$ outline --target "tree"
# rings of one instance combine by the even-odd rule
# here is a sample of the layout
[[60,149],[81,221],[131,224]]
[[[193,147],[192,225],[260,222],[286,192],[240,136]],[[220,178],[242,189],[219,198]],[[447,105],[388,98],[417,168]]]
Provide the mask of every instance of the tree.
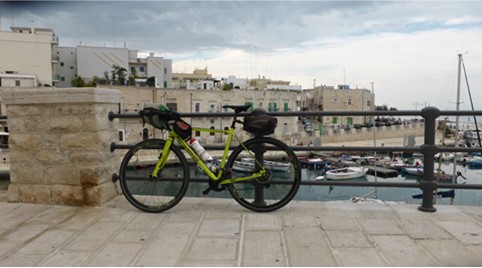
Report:
[[223,91],[225,91],[233,89],[233,84],[231,83],[225,83],[222,88]]
[[387,105],[383,105],[381,106],[377,106],[376,105],[375,110],[380,111],[384,111],[388,110],[388,109]]
[[[113,68],[111,72],[112,74],[112,79],[114,82],[115,84],[125,85],[126,77],[127,73],[126,75],[127,70],[126,69],[122,67],[117,65],[113,65],[112,68]],[[115,83],[117,81],[118,83]],[[117,80],[116,79],[117,76]]]
[[75,75],[75,79],[74,77],[71,81],[72,86],[75,87],[83,87],[85,86],[85,82],[83,78],[80,76]]
[[155,85],[155,78],[156,77],[153,76],[149,77],[146,81],[146,85],[150,87],[154,87]]
[[133,68],[131,70],[131,75],[129,76],[129,80],[128,82],[130,86],[135,86],[136,82],[135,84],[135,78],[137,78],[136,70],[137,69]]

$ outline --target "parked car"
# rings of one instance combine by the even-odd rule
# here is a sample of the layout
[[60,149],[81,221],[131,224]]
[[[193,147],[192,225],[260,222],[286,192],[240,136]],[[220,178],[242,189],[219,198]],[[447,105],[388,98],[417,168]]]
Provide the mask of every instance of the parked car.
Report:
[[364,127],[369,128],[373,127],[373,123],[369,122],[366,122],[364,125]]
[[304,130],[308,133],[310,133],[314,132],[314,130],[311,124],[305,124]]

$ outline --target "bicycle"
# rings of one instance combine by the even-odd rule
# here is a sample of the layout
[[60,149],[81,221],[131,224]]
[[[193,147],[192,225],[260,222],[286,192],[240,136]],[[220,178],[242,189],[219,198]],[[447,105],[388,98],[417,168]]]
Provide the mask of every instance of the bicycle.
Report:
[[[211,191],[223,191],[227,189],[232,197],[241,205],[248,209],[259,212],[268,212],[281,208],[290,202],[298,191],[301,181],[301,167],[297,157],[291,148],[279,140],[265,136],[274,132],[277,123],[277,119],[266,114],[258,115],[252,112],[244,117],[244,121],[237,120],[241,113],[247,111],[252,105],[226,105],[222,107],[234,110],[234,116],[229,129],[216,129],[194,128],[181,119],[181,114],[163,107],[159,109],[148,107],[140,111],[141,117],[156,128],[169,131],[167,139],[150,139],[142,141],[133,146],[126,154],[121,164],[119,180],[122,191],[127,200],[135,207],[146,212],[160,212],[170,209],[180,202],[186,193],[190,180],[190,165],[181,148],[191,157],[194,162],[208,177],[209,187],[202,193],[206,195]],[[188,142],[193,131],[227,134],[227,141],[221,156],[216,165],[204,162],[190,146]],[[255,133],[255,137],[242,142],[235,132],[235,124],[242,124],[245,131]],[[237,139],[239,145],[229,154],[233,139]]]

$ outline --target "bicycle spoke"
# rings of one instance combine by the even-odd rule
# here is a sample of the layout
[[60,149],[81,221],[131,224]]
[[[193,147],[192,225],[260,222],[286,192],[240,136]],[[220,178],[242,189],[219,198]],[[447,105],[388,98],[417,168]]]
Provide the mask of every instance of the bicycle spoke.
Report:
[[149,140],[140,143],[131,149],[126,155],[121,166],[121,186],[124,194],[129,202],[139,209],[149,212],[160,212],[169,209],[178,203],[187,191],[189,175],[189,171],[185,157],[179,149],[173,147],[168,159],[168,163],[158,172],[157,177],[153,178],[151,174],[155,167],[157,160],[160,156],[165,144],[164,140]]
[[282,143],[276,140],[268,138],[260,138],[247,141],[233,152],[228,161],[227,165],[235,171],[233,178],[246,176],[251,173],[263,168],[267,170],[267,176],[248,182],[230,184],[228,188],[231,194],[236,201],[249,209],[256,211],[270,211],[278,209],[287,204],[294,196],[299,188],[301,177],[300,167],[296,156],[290,148]]

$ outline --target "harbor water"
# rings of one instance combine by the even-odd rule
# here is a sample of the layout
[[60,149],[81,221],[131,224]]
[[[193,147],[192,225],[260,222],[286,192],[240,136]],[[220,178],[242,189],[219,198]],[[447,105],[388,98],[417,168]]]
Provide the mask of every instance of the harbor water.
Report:
[[[421,204],[421,199],[412,198],[413,195],[418,195],[423,192],[417,188],[374,187],[369,187],[327,186],[302,186],[299,191],[295,199],[299,200],[320,201],[349,200],[354,197],[360,197],[375,198],[384,201],[402,202],[412,204]],[[477,190],[455,189],[455,196],[452,201],[451,198],[437,198],[436,204],[444,204],[465,205],[482,205],[482,190]],[[461,172],[466,180],[458,176],[457,183],[476,184],[482,184],[482,169],[470,169],[457,164],[456,170]],[[403,182],[412,183],[417,181],[418,177],[414,175],[400,174],[397,177],[385,178],[368,175],[352,180],[375,182]],[[314,180],[320,172],[306,169],[303,169],[303,180]],[[452,174],[453,170],[453,163],[441,163],[441,170],[448,174]],[[439,189],[439,191],[447,191],[452,189]]]
[[[421,204],[421,199],[412,198],[413,195],[418,195],[423,192],[418,188],[380,187],[338,186],[332,186],[302,185],[294,199],[294,200],[315,201],[347,201],[353,198],[362,197],[377,199],[384,201],[409,203],[410,204]],[[452,201],[451,198],[437,198],[436,204],[470,205],[475,206],[482,205],[482,190],[477,190],[455,189],[455,196]],[[399,183],[404,182],[410,183],[417,182],[417,176],[398,173],[398,176],[389,178],[376,177],[372,175],[367,175],[363,177],[344,181],[395,182]],[[466,179],[459,177],[457,179],[457,183],[476,184],[482,184],[482,169],[470,169],[461,165],[457,165],[456,170],[461,172]],[[202,196],[201,192],[207,187],[207,183],[197,183],[191,182],[188,191],[187,196],[197,197]],[[313,181],[320,175],[320,171],[304,168],[302,170],[302,181]],[[230,198],[228,191],[216,192],[209,192],[209,197]],[[452,174],[453,170],[453,163],[442,163],[440,167],[446,174]],[[204,178],[208,177],[198,172],[194,166],[191,169],[191,177]],[[439,189],[439,191],[448,191],[452,189]]]

